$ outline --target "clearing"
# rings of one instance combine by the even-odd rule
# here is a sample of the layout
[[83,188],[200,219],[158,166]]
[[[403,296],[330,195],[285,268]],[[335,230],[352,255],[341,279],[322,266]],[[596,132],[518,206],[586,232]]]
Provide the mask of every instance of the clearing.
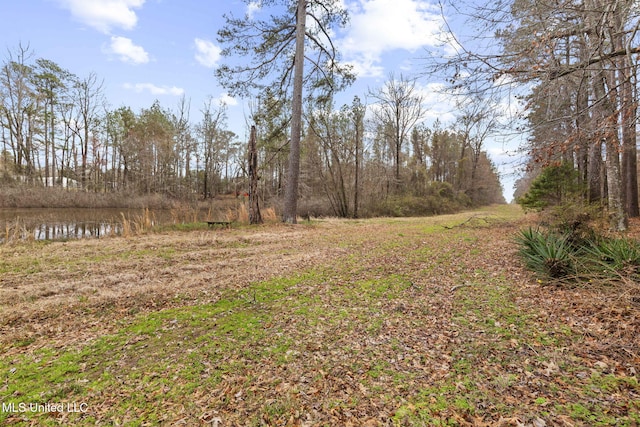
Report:
[[353,220],[321,220],[294,226],[282,225],[153,233],[129,238],[8,244],[0,248],[0,424],[8,425],[369,426],[636,426],[640,424],[640,315],[640,306],[608,289],[542,287],[521,265],[512,239],[525,220],[516,206],[497,206],[473,212],[429,218]]

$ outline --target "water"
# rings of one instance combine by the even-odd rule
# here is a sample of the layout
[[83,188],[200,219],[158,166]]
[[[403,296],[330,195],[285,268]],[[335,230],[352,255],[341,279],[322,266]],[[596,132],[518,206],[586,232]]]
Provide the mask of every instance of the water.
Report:
[[[121,234],[123,229],[123,217],[130,221],[146,216],[143,210],[111,209],[84,209],[66,208],[64,209],[0,209],[0,242],[21,239],[50,240],[59,240],[102,237]],[[148,216],[152,219],[154,225],[160,225],[173,222],[169,211],[160,210],[151,212]]]

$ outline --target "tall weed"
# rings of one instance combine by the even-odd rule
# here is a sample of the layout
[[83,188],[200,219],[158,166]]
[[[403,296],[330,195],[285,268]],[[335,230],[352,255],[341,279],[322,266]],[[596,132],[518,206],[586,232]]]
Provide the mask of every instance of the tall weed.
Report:
[[264,222],[269,223],[274,223],[279,221],[279,219],[274,208],[270,207],[265,209],[261,212]]
[[34,239],[33,233],[31,233],[24,222],[19,218],[17,218],[13,221],[7,221],[5,225],[5,229],[3,235],[3,237],[0,241],[0,243],[8,243],[27,240]]

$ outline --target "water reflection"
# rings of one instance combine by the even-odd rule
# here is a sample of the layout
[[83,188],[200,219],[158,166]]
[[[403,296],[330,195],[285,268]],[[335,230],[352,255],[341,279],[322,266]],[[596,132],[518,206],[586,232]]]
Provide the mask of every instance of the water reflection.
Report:
[[[102,209],[0,209],[0,243],[13,240],[58,240],[88,238],[99,238],[117,235],[121,235],[123,231],[123,221],[130,221],[143,216],[144,210]],[[160,210],[152,212],[153,225],[171,223],[171,214],[167,211]]]
[[34,228],[33,235],[36,240],[54,240],[88,238],[94,237],[96,238],[108,236],[118,235],[122,233],[122,224],[118,223],[90,222],[84,222],[82,223],[67,223],[55,224],[43,223]]

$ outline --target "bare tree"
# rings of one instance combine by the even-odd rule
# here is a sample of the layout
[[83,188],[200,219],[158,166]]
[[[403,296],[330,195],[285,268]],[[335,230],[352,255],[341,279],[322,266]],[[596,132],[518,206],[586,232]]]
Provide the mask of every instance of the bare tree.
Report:
[[99,81],[97,75],[92,72],[86,78],[75,80],[72,91],[72,101],[75,108],[76,115],[73,121],[68,123],[71,127],[70,129],[78,140],[80,145],[81,162],[79,166],[80,170],[81,181],[83,189],[87,189],[87,181],[89,169],[89,151],[91,138],[96,133],[100,118],[100,114],[104,107],[105,100],[103,90],[103,81]]
[[353,193],[355,173],[355,161],[359,128],[358,123],[352,120],[350,106],[345,106],[339,111],[334,111],[332,103],[325,103],[323,107],[315,110],[309,121],[309,134],[308,138],[312,138],[317,146],[317,154],[314,158],[316,175],[328,199],[334,214],[341,217],[351,217],[351,197]]
[[226,115],[226,105],[222,104],[217,107],[213,105],[213,100],[209,98],[202,109],[203,117],[202,121],[196,127],[196,132],[198,136],[200,145],[200,152],[204,161],[203,169],[204,168],[202,193],[204,198],[212,197],[216,193],[215,180],[221,176],[222,155],[224,151],[223,147],[226,143],[225,138],[230,138],[230,133],[225,130],[227,116]]
[[26,176],[32,182],[36,171],[33,138],[35,127],[36,114],[38,107],[35,91],[31,84],[34,69],[29,65],[29,61],[33,54],[28,46],[20,45],[15,52],[9,52],[8,57],[1,70],[0,93],[2,100],[0,107],[3,128],[8,129],[9,144],[13,153],[14,163],[16,171]]
[[190,114],[190,101],[183,95],[179,101],[177,114],[173,115],[173,125],[175,130],[176,148],[179,154],[176,157],[177,164],[175,166],[180,182],[175,183],[179,186],[174,190],[179,191],[183,190],[182,182],[186,183],[187,188],[189,188],[191,171],[190,170],[190,165],[194,147],[191,126],[189,122]]
[[416,81],[408,79],[401,75],[397,81],[392,73],[383,87],[376,90],[370,90],[369,95],[376,100],[376,107],[371,109],[378,124],[382,125],[386,132],[390,133],[386,138],[391,142],[394,159],[396,187],[400,185],[401,156],[403,145],[407,142],[413,127],[423,118],[424,112],[423,105],[424,99],[415,88]]
[[[603,197],[601,172],[606,171],[608,205],[612,213],[612,228],[625,228],[624,215],[638,215],[638,203],[635,122],[637,95],[633,89],[636,75],[634,58],[640,51],[637,41],[637,33],[640,26],[640,15],[634,2],[627,0],[606,1],[600,0],[545,2],[530,0],[512,0],[497,8],[493,2],[481,6],[450,4],[458,10],[468,7],[473,21],[497,35],[497,44],[485,46],[485,52],[474,51],[457,42],[458,54],[439,61],[434,60],[430,72],[445,72],[455,87],[471,90],[494,90],[498,87],[518,88],[530,107],[527,126],[534,131],[529,142],[533,161],[570,161],[590,187],[589,195]],[[599,158],[604,142],[608,153],[602,169]]]
[[[461,100],[458,107],[460,112],[457,122],[459,128],[458,133],[462,136],[460,159],[460,163],[458,167],[458,178],[456,184],[459,189],[464,191],[474,202],[478,181],[478,168],[483,152],[484,143],[498,128],[499,124],[500,108],[496,101],[490,98],[483,98],[478,94]],[[466,171],[465,164],[469,159],[471,168],[470,176],[465,176]]]

